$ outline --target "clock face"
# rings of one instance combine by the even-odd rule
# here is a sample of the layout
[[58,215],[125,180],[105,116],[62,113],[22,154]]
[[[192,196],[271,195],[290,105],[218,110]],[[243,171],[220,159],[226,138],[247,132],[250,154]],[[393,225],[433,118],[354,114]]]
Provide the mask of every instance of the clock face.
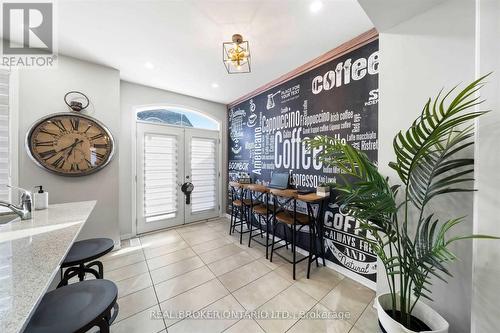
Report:
[[29,131],[27,137],[27,145],[30,156],[37,164],[50,171],[64,176],[77,176],[88,175],[101,169],[111,160],[114,150],[114,143],[111,133],[101,124],[96,120],[86,116],[78,114],[65,113],[52,115],[38,121]]

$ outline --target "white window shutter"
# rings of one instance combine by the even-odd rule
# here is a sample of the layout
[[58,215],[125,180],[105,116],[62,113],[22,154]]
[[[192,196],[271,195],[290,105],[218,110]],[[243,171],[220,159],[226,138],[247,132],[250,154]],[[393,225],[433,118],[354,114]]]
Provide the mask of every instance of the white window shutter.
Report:
[[191,196],[192,212],[198,212],[215,209],[216,204],[217,186],[216,151],[216,140],[204,138],[192,138],[191,145],[191,169],[192,181],[195,185],[194,190]]
[[10,103],[9,88],[9,72],[4,70],[0,70],[0,200],[5,201],[10,201],[10,196],[9,198],[10,190],[4,185],[11,184],[10,162],[10,154],[9,137],[10,133],[9,128],[9,107]]
[[177,211],[177,197],[176,195],[178,166],[177,145],[177,140],[175,136],[152,134],[145,134],[144,141],[144,215],[147,222],[153,222],[161,219],[174,217]]

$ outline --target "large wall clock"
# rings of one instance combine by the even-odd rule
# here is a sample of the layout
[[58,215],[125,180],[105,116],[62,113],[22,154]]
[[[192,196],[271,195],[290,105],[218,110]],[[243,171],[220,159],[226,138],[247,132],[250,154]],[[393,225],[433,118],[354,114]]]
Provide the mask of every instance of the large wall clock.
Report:
[[28,154],[37,165],[55,174],[66,176],[82,176],[91,174],[100,170],[110,162],[113,156],[115,147],[112,135],[105,125],[94,119],[85,115],[74,113],[56,113],[38,120],[29,130],[26,137],[26,146]]

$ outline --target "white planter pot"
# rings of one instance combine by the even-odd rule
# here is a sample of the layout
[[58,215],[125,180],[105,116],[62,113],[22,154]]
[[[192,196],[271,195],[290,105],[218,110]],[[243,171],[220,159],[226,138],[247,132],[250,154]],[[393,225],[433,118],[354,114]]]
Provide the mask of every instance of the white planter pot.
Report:
[[[447,321],[435,311],[425,303],[418,301],[414,308],[412,315],[426,324],[431,330],[420,332],[431,333],[448,333],[449,325]],[[391,294],[381,294],[376,299],[376,304],[379,321],[387,333],[419,333],[406,328],[386,313],[385,309],[392,309]],[[397,297],[397,307],[399,310],[399,297]]]

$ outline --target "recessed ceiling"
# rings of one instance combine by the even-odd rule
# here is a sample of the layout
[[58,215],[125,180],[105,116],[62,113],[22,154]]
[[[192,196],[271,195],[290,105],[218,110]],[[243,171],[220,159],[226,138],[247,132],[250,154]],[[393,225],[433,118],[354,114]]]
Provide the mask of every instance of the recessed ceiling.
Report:
[[[355,0],[322,0],[320,8],[310,4],[319,0],[265,1],[237,0],[229,1],[195,0],[191,1],[101,1],[58,1],[56,9],[59,53],[116,68],[121,72],[121,79],[222,103],[228,103],[326,52],[373,27],[372,23]],[[252,73],[228,75],[222,61],[222,41],[230,41],[233,33],[239,33],[250,42],[252,61]]]

